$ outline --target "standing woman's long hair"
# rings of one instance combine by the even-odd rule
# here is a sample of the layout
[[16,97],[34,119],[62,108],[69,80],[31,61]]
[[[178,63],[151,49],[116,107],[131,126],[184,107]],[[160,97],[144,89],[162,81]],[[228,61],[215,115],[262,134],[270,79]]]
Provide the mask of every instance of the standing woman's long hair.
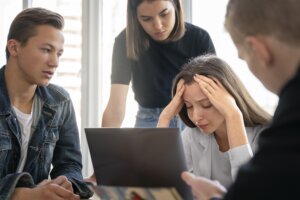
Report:
[[159,1],[170,1],[174,5],[176,18],[175,25],[173,30],[168,38],[168,41],[175,41],[179,39],[184,35],[185,29],[184,19],[182,7],[181,0],[128,0],[127,5],[127,15],[126,38],[126,45],[127,55],[129,58],[137,60],[141,52],[145,51],[149,46],[149,37],[140,24],[138,20],[137,13],[137,7],[142,3],[146,1],[148,2]]
[[[263,125],[269,123],[271,116],[258,105],[253,99],[237,76],[226,62],[214,55],[203,55],[205,56],[200,56],[193,59],[191,61],[184,65],[181,71],[175,78],[173,82],[173,97],[176,92],[177,83],[183,78],[185,84],[190,84],[194,83],[194,75],[197,74],[209,77],[213,77],[220,81],[220,82],[235,100],[237,105],[241,111],[243,116],[244,122],[245,127],[253,127],[259,125]],[[191,128],[196,127],[194,123],[189,119],[187,111],[185,104],[179,114],[180,117],[185,124]]]

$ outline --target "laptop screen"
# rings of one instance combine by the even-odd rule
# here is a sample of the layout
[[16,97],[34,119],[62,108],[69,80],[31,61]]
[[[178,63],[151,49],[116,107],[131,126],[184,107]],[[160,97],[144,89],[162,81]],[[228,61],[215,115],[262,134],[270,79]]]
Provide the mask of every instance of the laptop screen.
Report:
[[178,128],[86,128],[85,131],[97,180],[99,185],[114,186],[152,187],[175,187],[183,199],[192,199],[190,188],[184,183],[180,176],[182,172],[187,170],[186,166],[181,138]]

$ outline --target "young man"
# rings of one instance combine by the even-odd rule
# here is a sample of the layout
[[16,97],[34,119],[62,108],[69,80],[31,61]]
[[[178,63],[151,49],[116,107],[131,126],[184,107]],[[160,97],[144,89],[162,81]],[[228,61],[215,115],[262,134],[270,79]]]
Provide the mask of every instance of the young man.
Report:
[[[61,15],[42,8],[29,8],[18,14],[12,23],[8,35],[6,52],[7,62],[0,70],[0,199],[26,200],[43,199],[66,199],[70,200],[90,197],[91,193],[82,181],[82,168],[78,129],[76,123],[74,110],[69,95],[64,89],[49,83],[49,82],[58,66],[59,58],[63,52],[64,38],[62,32],[64,20]],[[48,179],[50,170],[51,179]]]
[[[264,85],[268,89],[279,96],[279,103],[274,115],[272,125],[262,133],[259,139],[259,149],[250,162],[240,168],[237,178],[223,199],[245,200],[288,199],[299,199],[300,161],[300,66],[300,0],[229,0],[226,17],[225,25],[231,36],[238,50],[240,57],[246,61],[251,71]],[[226,191],[217,183],[200,177],[196,177],[184,171],[183,178],[192,188],[195,196],[199,199],[210,199],[214,197],[222,197]]]

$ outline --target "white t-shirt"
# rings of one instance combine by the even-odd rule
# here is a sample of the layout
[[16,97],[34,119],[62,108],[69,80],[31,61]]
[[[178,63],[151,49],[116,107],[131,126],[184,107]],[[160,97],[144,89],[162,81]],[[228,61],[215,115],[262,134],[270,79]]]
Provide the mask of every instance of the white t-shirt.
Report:
[[21,130],[22,139],[21,150],[21,155],[17,170],[17,172],[22,172],[26,161],[27,156],[28,146],[31,134],[31,128],[33,120],[32,110],[30,114],[27,114],[22,112],[15,107],[13,105],[13,108],[17,116],[17,119],[19,123]]

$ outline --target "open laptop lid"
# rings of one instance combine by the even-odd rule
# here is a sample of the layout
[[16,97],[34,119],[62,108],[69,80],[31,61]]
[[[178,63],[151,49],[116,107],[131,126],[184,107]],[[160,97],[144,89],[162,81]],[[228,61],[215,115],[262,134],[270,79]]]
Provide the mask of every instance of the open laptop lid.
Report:
[[180,176],[182,172],[187,170],[186,166],[181,138],[178,128],[86,128],[85,131],[97,180],[99,185],[118,186],[155,187],[175,187],[184,199],[192,199],[192,195],[190,189],[183,181]]

